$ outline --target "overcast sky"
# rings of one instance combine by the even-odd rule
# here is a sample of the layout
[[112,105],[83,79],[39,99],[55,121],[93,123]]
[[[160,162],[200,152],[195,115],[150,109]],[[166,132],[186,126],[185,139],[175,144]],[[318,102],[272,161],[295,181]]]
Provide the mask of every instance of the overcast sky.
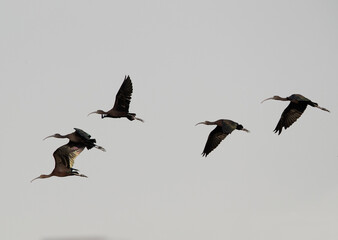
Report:
[[[338,77],[338,2],[333,0],[309,1],[292,0],[280,1],[259,0],[255,1],[86,1],[4,1],[0,1],[0,90],[1,118],[0,185],[1,193],[0,216],[0,238],[8,240],[185,240],[189,239],[200,240],[272,240],[336,240],[338,236],[338,153],[337,147]],[[108,151],[84,150],[76,159],[74,167],[90,178],[71,177],[30,180],[42,174],[49,174],[54,168],[53,152],[68,140],[52,138],[42,141],[44,137],[55,133],[66,134],[72,132],[74,127],[80,128],[91,134]],[[331,111],[331,114],[309,106],[299,120],[279,136],[272,132],[288,102],[275,101],[259,102],[274,95],[287,96],[298,92]],[[86,115],[98,109],[109,110],[114,104],[115,96],[126,74],[131,76],[134,90],[130,107],[145,123],[123,119],[101,119],[99,115]],[[207,120],[213,121],[221,118],[234,120],[252,132],[234,131],[206,158],[201,156],[208,135],[214,127],[194,124]]]

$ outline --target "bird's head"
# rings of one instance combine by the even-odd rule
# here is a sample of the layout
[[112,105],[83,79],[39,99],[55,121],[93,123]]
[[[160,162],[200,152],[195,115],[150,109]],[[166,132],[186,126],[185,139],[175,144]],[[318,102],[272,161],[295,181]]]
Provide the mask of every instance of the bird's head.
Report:
[[87,115],[88,116],[92,114],[101,114],[102,115],[107,113],[102,110],[98,110],[93,112],[92,112]]
[[58,133],[55,134],[51,135],[44,138],[43,140],[44,140],[48,138],[54,137],[55,138],[63,138],[65,137]]

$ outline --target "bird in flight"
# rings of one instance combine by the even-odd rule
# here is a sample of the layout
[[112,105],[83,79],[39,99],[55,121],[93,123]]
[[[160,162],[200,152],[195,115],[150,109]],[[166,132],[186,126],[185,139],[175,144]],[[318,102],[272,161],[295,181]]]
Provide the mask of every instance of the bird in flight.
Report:
[[216,128],[210,132],[202,154],[202,156],[208,157],[206,156],[217,147],[228,135],[232,133],[233,130],[241,130],[246,132],[250,131],[246,129],[240,124],[231,120],[223,119],[219,119],[221,120],[213,121],[215,122],[206,121],[198,123],[196,125],[200,124],[211,125],[216,125]]
[[137,120],[144,122],[142,118],[137,118],[135,113],[130,113],[129,111],[129,107],[133,90],[133,88],[131,80],[129,76],[126,76],[119,90],[116,95],[115,100],[114,107],[107,112],[106,112],[102,110],[98,110],[90,113],[88,115],[96,113],[101,115],[101,118],[107,118],[105,117],[114,118],[122,118],[124,117],[130,120],[130,121]]
[[262,103],[267,100],[269,100],[290,101],[289,105],[287,107],[283,112],[277,125],[274,130],[275,133],[281,134],[283,127],[286,129],[292,125],[303,113],[308,105],[318,108],[324,111],[331,112],[327,109],[319,106],[318,104],[299,94],[293,94],[290,96],[285,98],[278,96],[274,96],[266,99],[261,102]]
[[58,138],[67,138],[69,139],[69,143],[77,144],[77,146],[84,147],[86,147],[88,150],[94,147],[103,151],[106,151],[103,147],[96,145],[96,139],[91,139],[91,135],[90,135],[84,131],[78,128],[74,128],[75,130],[73,133],[62,135],[58,133],[45,137],[44,140],[51,137]]
[[53,170],[50,174],[43,174],[38,177],[37,177],[30,181],[32,182],[37,179],[41,179],[48,178],[52,176],[62,177],[71,176],[87,177],[87,176],[79,173],[77,169],[73,168],[75,158],[82,152],[85,147],[81,145],[80,146],[70,142],[70,143],[64,145],[55,150],[56,151],[52,154],[55,160],[55,166]]

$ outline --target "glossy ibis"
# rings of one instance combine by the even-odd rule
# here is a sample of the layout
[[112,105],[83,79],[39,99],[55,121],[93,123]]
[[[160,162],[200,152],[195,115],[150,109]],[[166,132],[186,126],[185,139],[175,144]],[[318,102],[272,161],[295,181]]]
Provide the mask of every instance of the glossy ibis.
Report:
[[129,107],[133,90],[133,88],[131,80],[129,76],[126,76],[119,90],[116,95],[115,102],[113,108],[107,112],[100,110],[90,113],[88,115],[96,113],[101,115],[101,118],[107,118],[105,117],[116,118],[122,118],[124,117],[132,121],[136,119],[142,122],[144,122],[141,118],[137,118],[135,113],[130,113],[129,111]]
[[205,147],[203,151],[202,156],[206,156],[212,151],[220,144],[222,140],[224,140],[227,135],[231,134],[234,129],[245,131],[248,132],[250,131],[242,127],[242,125],[235,122],[231,120],[221,119],[219,120],[213,122],[207,121],[206,121],[198,123],[196,125],[200,124],[211,125],[217,125],[215,129],[211,131],[208,137]]
[[53,176],[62,177],[71,176],[88,177],[79,173],[77,169],[72,168],[74,163],[75,158],[82,152],[85,147],[82,145],[78,145],[71,142],[69,142],[69,143],[58,148],[53,154],[53,156],[55,160],[55,166],[53,170],[50,174],[47,175],[43,174],[38,177],[34,178],[31,182],[37,179],[49,178],[49,177]]
[[286,101],[290,101],[289,105],[287,107],[283,112],[281,115],[280,119],[274,131],[276,134],[278,131],[278,135],[280,135],[282,131],[282,128],[286,129],[292,125],[303,113],[308,105],[318,108],[324,111],[331,112],[325,108],[319,106],[318,104],[299,94],[292,94],[291,96],[284,98],[279,96],[275,96],[266,99],[261,102],[262,103],[267,100],[273,99],[274,100]]
[[67,138],[69,139],[69,143],[76,143],[78,146],[85,147],[88,149],[90,149],[94,147],[103,151],[107,151],[104,148],[95,144],[96,143],[96,139],[91,139],[91,137],[89,134],[82,130],[78,128],[74,128],[75,130],[75,132],[69,134],[63,135],[62,135],[58,133],[52,135],[45,138],[44,139],[44,140],[51,137],[60,138]]

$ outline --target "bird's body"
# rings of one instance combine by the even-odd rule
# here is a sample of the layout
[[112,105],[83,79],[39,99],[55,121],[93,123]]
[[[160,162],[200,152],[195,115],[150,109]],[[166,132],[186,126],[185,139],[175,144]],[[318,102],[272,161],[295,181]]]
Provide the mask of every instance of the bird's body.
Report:
[[43,178],[48,178],[52,176],[63,177],[69,176],[73,176],[88,177],[82,174],[79,174],[78,170],[73,168],[75,158],[82,152],[85,147],[81,145],[75,144],[71,142],[69,142],[69,143],[62,146],[57,149],[56,150],[53,154],[53,156],[55,160],[55,166],[53,170],[50,174],[47,175],[43,174],[38,177],[33,179],[32,182],[36,179]]
[[96,139],[91,139],[91,137],[89,134],[82,130],[78,128],[74,128],[75,130],[75,132],[68,134],[64,135],[58,134],[59,133],[46,137],[45,139],[50,137],[61,138],[68,138],[69,140],[69,144],[75,144],[79,147],[85,147],[88,149],[90,149],[94,147],[99,149],[103,151],[105,151],[105,149],[103,147],[96,145]]
[[211,125],[216,125],[216,128],[210,132],[205,147],[203,151],[202,156],[206,156],[218,146],[225,138],[227,136],[232,133],[232,131],[236,129],[238,130],[242,130],[248,132],[249,132],[247,129],[243,128],[244,127],[240,124],[231,120],[223,119],[219,119],[221,120],[213,121],[215,122],[206,121],[198,123],[196,125],[200,124]]
[[126,76],[119,90],[116,95],[115,100],[115,102],[113,108],[108,111],[98,110],[94,112],[87,114],[89,115],[94,113],[102,115],[101,116],[101,118],[126,118],[130,120],[130,121],[137,120],[143,122],[143,120],[139,118],[137,118],[135,113],[130,113],[129,111],[129,107],[133,90],[133,88],[131,80],[129,76]]
[[289,105],[287,107],[283,112],[281,115],[280,119],[275,128],[274,131],[276,134],[278,131],[278,135],[280,135],[282,131],[282,128],[286,129],[292,125],[303,113],[308,105],[321,109],[321,110],[329,112],[326,108],[320,107],[317,103],[313,102],[309,99],[299,94],[292,94],[291,96],[284,98],[277,96],[272,97],[264,100],[261,102],[263,102],[270,99],[284,101],[290,101]]

